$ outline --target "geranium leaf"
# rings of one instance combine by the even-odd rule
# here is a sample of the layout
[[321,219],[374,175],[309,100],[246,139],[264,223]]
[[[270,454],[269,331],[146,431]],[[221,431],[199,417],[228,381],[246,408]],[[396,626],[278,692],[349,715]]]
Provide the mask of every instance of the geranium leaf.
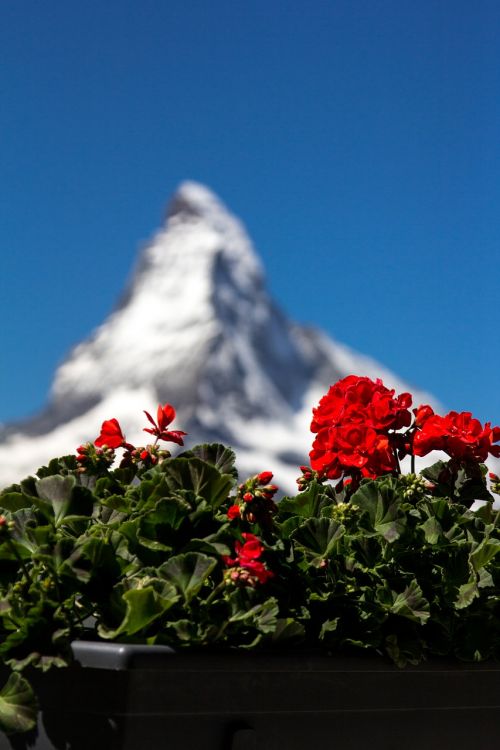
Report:
[[13,512],[20,509],[32,507],[32,499],[27,497],[21,492],[5,492],[0,495],[0,508]]
[[303,625],[292,618],[279,618],[276,622],[276,627],[272,635],[272,642],[295,641],[302,640],[305,636],[305,629]]
[[212,465],[223,474],[227,474],[237,478],[238,473],[235,467],[236,455],[232,449],[218,443],[212,443],[210,444],[202,444],[194,446],[193,448],[180,454],[179,458],[188,458],[195,457],[199,458],[205,462]]
[[321,503],[321,486],[315,483],[306,491],[301,493],[294,497],[285,497],[278,503],[278,514],[279,518],[286,518],[290,516],[297,516],[305,518],[318,517]]
[[440,460],[428,467],[423,468],[420,473],[425,478],[436,484],[439,484],[443,475],[443,473],[447,471],[447,463],[441,460]]
[[396,485],[391,482],[391,477],[383,482],[369,481],[361,485],[352,498],[352,503],[357,505],[366,512],[363,520],[368,521],[368,525],[362,526],[370,533],[381,536],[387,541],[391,543],[398,539],[405,527],[406,521],[404,513],[400,507],[401,499],[398,494]]
[[462,609],[468,607],[479,594],[477,583],[475,577],[459,587],[457,597],[454,604],[456,609]]
[[429,602],[424,597],[421,589],[416,580],[412,580],[402,593],[394,594],[394,599],[390,611],[395,614],[399,615],[424,625],[430,616]]
[[495,499],[488,490],[484,476],[478,471],[476,466],[474,466],[475,471],[470,471],[467,467],[463,466],[458,470],[455,481],[455,490],[459,500],[465,505],[470,506],[475,500],[485,500],[491,502]]
[[78,518],[92,516],[94,504],[92,493],[88,489],[81,486],[77,486],[75,477],[70,475],[66,476],[55,475],[39,479],[36,483],[36,488],[39,498],[46,502],[52,509],[56,526],[60,525],[67,517]]
[[442,535],[442,528],[440,524],[435,517],[430,517],[419,527],[423,530],[426,542],[429,544],[433,545],[437,544],[439,540]]
[[193,458],[176,458],[165,461],[161,465],[160,469],[164,474],[167,485],[174,492],[180,490],[193,491],[196,496],[206,500],[212,507],[217,508],[226,500],[234,483],[233,475],[221,474],[216,467],[198,458]]
[[235,623],[239,623],[251,624],[258,628],[263,633],[271,633],[275,631],[278,622],[277,618],[279,611],[279,607],[276,598],[272,597],[263,602],[248,609],[238,611],[230,617],[230,622]]
[[170,558],[167,562],[163,563],[158,570],[159,574],[174,585],[178,591],[180,591],[186,602],[190,602],[191,600],[200,590],[212,571],[217,566],[217,560],[202,553],[196,552],[189,552]]
[[304,519],[299,516],[292,516],[283,521],[280,525],[280,531],[283,538],[288,539],[292,534],[300,525],[304,523]]
[[154,550],[170,551],[179,540],[177,532],[184,520],[191,511],[191,505],[178,497],[161,499],[153,510],[148,512],[140,519],[138,527],[138,540],[145,546]]
[[470,554],[470,559],[475,571],[478,571],[490,562],[500,551],[500,540],[486,537]]
[[204,553],[215,556],[222,555],[231,555],[231,548],[226,544],[215,541],[211,541],[210,537],[205,539],[192,538],[185,547],[185,551],[195,551]]
[[325,640],[328,636],[328,634],[337,630],[338,623],[340,618],[337,618],[323,622],[320,632],[319,637],[320,640]]
[[146,586],[142,588],[135,588],[127,590],[122,597],[126,607],[125,616],[117,629],[113,630],[107,629],[103,626],[99,627],[99,634],[102,638],[111,639],[122,635],[131,636],[146,628],[178,601],[174,586],[165,587],[161,594],[151,586]]
[[14,512],[12,516],[14,523],[14,528],[12,532],[12,539],[32,554],[38,549],[38,543],[33,536],[33,531],[38,528],[42,528],[36,512],[30,508],[23,508]]
[[28,681],[17,672],[13,672],[0,692],[0,726],[2,730],[8,734],[20,732],[26,732],[33,729],[36,725],[38,708],[36,698]]
[[338,540],[345,534],[345,527],[334,520],[322,517],[318,518],[311,518],[303,523],[291,534],[291,538],[296,546],[302,548],[313,565],[318,565],[335,550]]

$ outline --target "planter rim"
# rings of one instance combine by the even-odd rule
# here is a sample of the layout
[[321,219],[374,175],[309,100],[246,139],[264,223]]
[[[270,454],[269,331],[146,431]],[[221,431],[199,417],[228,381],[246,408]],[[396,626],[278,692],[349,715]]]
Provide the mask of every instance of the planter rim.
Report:
[[256,651],[240,649],[225,650],[203,649],[177,651],[166,645],[129,644],[101,641],[75,640],[72,645],[74,659],[80,667],[114,670],[124,670],[136,668],[158,670],[200,670],[261,672],[268,671],[277,672],[282,671],[298,673],[315,671],[324,672],[383,672],[399,674],[442,672],[470,673],[485,672],[500,672],[500,662],[491,661],[477,662],[466,662],[444,657],[434,657],[417,665],[409,665],[402,669],[377,654],[337,654],[321,650],[284,650],[280,649]]

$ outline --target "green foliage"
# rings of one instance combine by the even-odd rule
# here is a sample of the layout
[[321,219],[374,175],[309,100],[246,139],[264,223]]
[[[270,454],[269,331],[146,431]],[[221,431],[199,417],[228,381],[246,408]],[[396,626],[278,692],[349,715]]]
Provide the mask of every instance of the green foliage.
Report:
[[36,699],[32,689],[27,680],[17,673],[12,673],[7,682],[0,692],[0,727],[8,734],[29,731],[35,727],[38,707]]
[[[403,666],[436,654],[468,659],[500,658],[500,532],[482,469],[457,469],[441,462],[423,473],[427,479],[386,475],[376,480],[363,480],[355,490],[337,492],[331,484],[312,478],[298,496],[283,498],[265,526],[230,513],[238,492],[233,452],[223,445],[201,445],[151,467],[102,468],[87,476],[70,456],[53,460],[35,476],[0,492],[0,658],[14,670],[0,697],[0,726],[7,732],[26,731],[35,725],[36,703],[28,683],[18,672],[28,665],[43,669],[69,664],[71,640],[87,637],[118,641],[166,644],[176,648],[277,648],[281,644],[321,645],[330,651],[370,649]],[[249,535],[258,536],[257,548],[250,545],[250,559],[239,555]],[[483,498],[484,506],[471,510],[472,499]]]

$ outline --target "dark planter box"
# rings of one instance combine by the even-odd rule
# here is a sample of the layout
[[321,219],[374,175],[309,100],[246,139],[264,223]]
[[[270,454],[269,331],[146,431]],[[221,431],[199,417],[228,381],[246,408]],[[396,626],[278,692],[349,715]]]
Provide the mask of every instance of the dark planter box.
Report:
[[172,653],[168,648],[85,642],[74,643],[75,667],[30,675],[40,697],[42,712],[35,744],[27,745],[25,740],[0,737],[0,749],[30,747],[40,750],[273,750],[309,750],[337,748],[344,750],[449,750],[493,750],[500,746],[500,665],[435,661],[401,670],[375,656],[330,656],[318,654],[290,653]]

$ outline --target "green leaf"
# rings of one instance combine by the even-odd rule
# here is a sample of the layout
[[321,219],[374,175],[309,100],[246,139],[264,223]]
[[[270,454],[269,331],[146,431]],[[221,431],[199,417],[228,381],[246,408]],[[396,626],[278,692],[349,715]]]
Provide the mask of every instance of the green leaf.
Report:
[[317,483],[313,483],[310,488],[294,497],[284,497],[278,504],[278,518],[293,516],[298,516],[304,518],[310,518],[319,516],[321,501],[321,491],[322,487]]
[[282,538],[289,539],[291,535],[305,520],[299,516],[291,516],[281,523],[279,525],[280,530]]
[[459,501],[465,505],[470,506],[475,500],[485,500],[491,503],[494,499],[488,490],[485,479],[481,471],[478,471],[477,466],[470,467],[466,466],[462,466],[458,471],[455,481],[455,491]]
[[178,530],[185,519],[191,511],[191,506],[179,498],[172,497],[160,500],[156,505],[155,509],[147,513],[140,519],[138,527],[138,541],[150,549],[156,550],[171,551],[175,545],[179,543],[179,537]]
[[0,495],[0,508],[13,512],[20,509],[32,507],[32,499],[27,497],[21,492],[5,492]]
[[100,505],[122,514],[125,513],[129,513],[131,509],[131,504],[130,500],[127,496],[115,494],[110,495],[100,499]]
[[196,458],[175,458],[163,462],[158,470],[164,474],[166,483],[173,493],[179,490],[188,491],[193,491],[196,496],[206,500],[214,508],[219,507],[227,498],[234,483],[232,475],[221,474],[217,468],[202,460]]
[[423,477],[429,480],[434,483],[439,483],[441,475],[449,469],[447,469],[448,463],[441,460],[439,460],[428,467],[423,468],[420,473]]
[[[74,577],[82,583],[87,583],[92,580],[96,581],[100,586],[99,590],[105,590],[106,585],[111,586],[120,574],[120,567],[114,549],[108,540],[102,538],[83,536],[78,542],[72,553],[64,563],[60,575]],[[114,536],[120,538],[115,532]]]
[[323,517],[318,518],[310,518],[300,526],[290,535],[295,545],[303,549],[313,565],[320,565],[323,560],[333,553],[336,549],[338,542],[345,533],[345,527],[334,520]]
[[36,725],[37,721],[38,704],[33,691],[28,681],[18,673],[14,672],[9,677],[8,681],[0,692],[0,726],[5,733],[10,734],[21,732],[26,732],[33,729]]
[[478,588],[487,588],[492,587],[495,585],[493,577],[490,572],[488,572],[484,567],[480,569],[478,576]]
[[186,603],[189,603],[196,594],[198,594],[203,585],[217,564],[217,560],[202,553],[196,552],[189,552],[170,558],[167,562],[163,563],[158,570],[159,575],[174,585],[178,591],[182,594]]
[[281,618],[276,621],[276,627],[272,635],[272,642],[277,643],[303,640],[305,636],[305,629],[303,625],[292,618]]
[[178,458],[188,458],[195,457],[215,467],[222,474],[227,474],[232,476],[236,479],[238,475],[237,469],[235,467],[236,455],[232,449],[221,444],[215,443],[210,444],[204,444],[196,445],[191,449],[182,453]]
[[205,553],[214,556],[231,555],[231,549],[227,544],[213,540],[209,537],[204,539],[194,538],[191,539],[184,548],[184,551],[193,551]]
[[469,606],[475,598],[479,596],[478,586],[475,577],[459,587],[457,597],[454,603],[455,609],[463,609]]
[[129,589],[123,594],[122,599],[126,606],[125,616],[119,626],[114,630],[108,629],[101,625],[98,629],[100,637],[107,639],[112,639],[122,635],[131,636],[146,628],[168,610],[179,599],[173,586],[164,586],[161,594],[151,586]]
[[77,486],[75,477],[70,475],[66,476],[55,475],[42,478],[36,482],[36,488],[39,498],[45,501],[52,509],[56,526],[60,525],[65,520],[70,520],[69,517],[74,518],[88,517],[92,515],[94,503],[92,493],[87,489],[81,486]]
[[54,514],[56,525],[58,525],[59,521],[66,515],[71,503],[71,497],[73,489],[76,485],[76,480],[74,476],[64,476],[57,475],[50,476],[40,479],[36,482],[36,488],[38,496],[49,503],[52,508]]
[[429,517],[420,527],[424,533],[426,542],[432,545],[436,545],[442,535],[442,529],[441,525],[437,519],[433,517]]
[[32,555],[38,549],[38,543],[34,536],[35,529],[45,528],[40,525],[40,519],[35,511],[29,508],[23,508],[16,511],[11,515],[14,522],[14,528],[12,532],[12,538],[16,543],[20,545]]
[[42,478],[53,475],[62,474],[66,474],[70,471],[73,471],[78,468],[75,454],[71,454],[60,457],[52,458],[47,466],[40,467],[36,473],[38,478]]
[[327,620],[322,624],[319,636],[319,640],[325,640],[328,636],[329,633],[336,631],[338,626],[339,618],[338,617],[332,620]]
[[387,652],[390,657],[399,668],[405,668],[408,664],[417,665],[422,659],[422,643],[417,639],[405,638],[403,634],[391,634],[386,637],[385,646]]
[[470,560],[475,570],[478,571],[489,563],[496,555],[500,550],[500,540],[492,538],[486,537],[480,543],[470,554]]
[[277,627],[279,608],[278,603],[275,597],[271,597],[264,602],[256,605],[248,609],[240,610],[230,617],[229,621],[233,623],[238,623],[252,624],[263,633],[273,633]]
[[430,618],[430,612],[429,603],[424,597],[421,589],[416,580],[412,580],[402,593],[398,594],[394,593],[394,600],[390,610],[394,614],[396,614],[417,622],[422,625]]
[[405,515],[400,506],[401,499],[398,493],[397,482],[394,478],[390,477],[379,480],[368,481],[362,484],[352,497],[352,503],[358,505],[366,514],[361,521],[368,521],[368,525],[362,525],[369,533],[382,536],[387,542],[391,543],[398,539],[405,528],[406,522]]

